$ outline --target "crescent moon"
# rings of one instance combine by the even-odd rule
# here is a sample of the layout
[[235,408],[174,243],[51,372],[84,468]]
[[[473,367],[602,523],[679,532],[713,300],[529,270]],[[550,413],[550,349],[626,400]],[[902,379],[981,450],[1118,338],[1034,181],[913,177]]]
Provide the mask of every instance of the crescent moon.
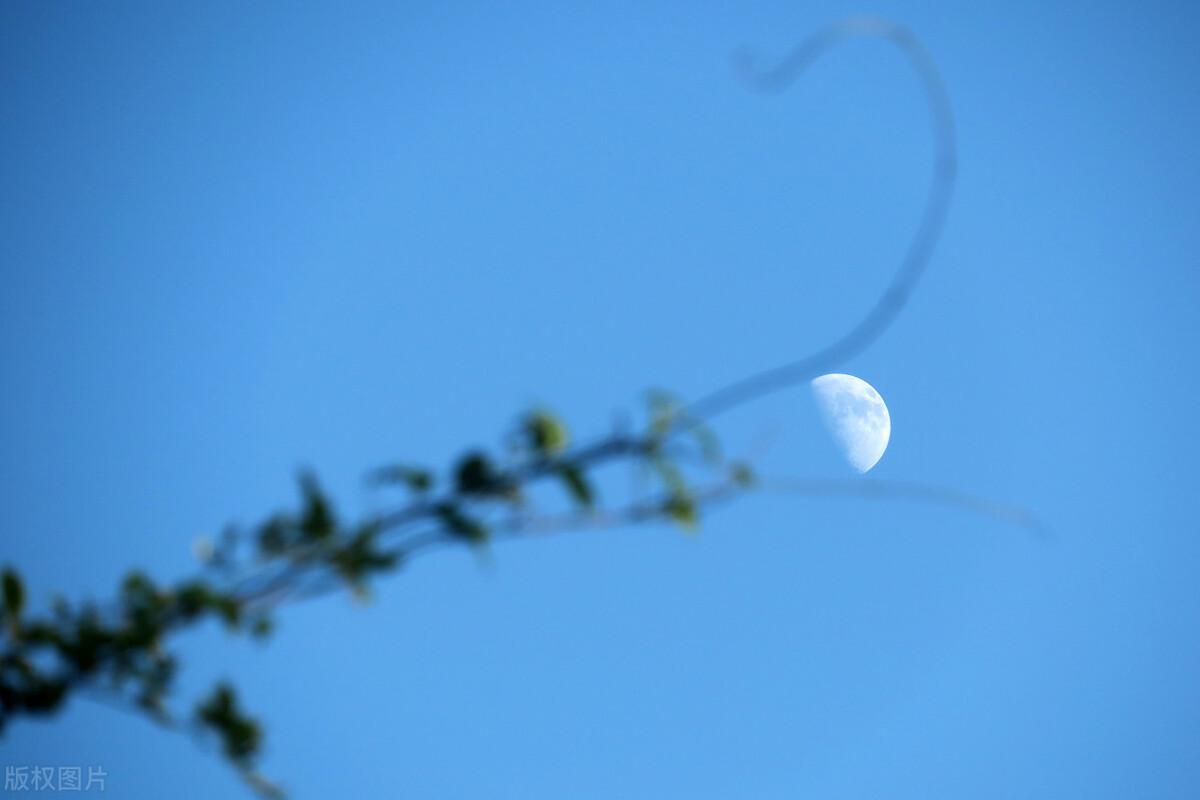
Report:
[[824,423],[846,461],[860,473],[865,473],[877,464],[888,446],[891,429],[890,415],[881,395],[868,382],[851,375],[834,373],[820,376],[811,382],[812,391]]

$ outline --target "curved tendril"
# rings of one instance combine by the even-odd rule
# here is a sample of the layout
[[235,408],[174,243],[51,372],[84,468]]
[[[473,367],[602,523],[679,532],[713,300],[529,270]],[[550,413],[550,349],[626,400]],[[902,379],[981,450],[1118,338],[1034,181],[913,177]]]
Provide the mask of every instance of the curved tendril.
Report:
[[748,87],[765,91],[780,91],[788,87],[806,68],[832,47],[851,38],[881,38],[895,45],[907,59],[921,81],[930,109],[935,147],[932,179],[921,219],[903,259],[889,283],[870,310],[841,338],[808,356],[748,376],[713,391],[690,404],[680,419],[683,428],[698,424],[745,403],[823,374],[867,349],[893,323],[924,272],[943,227],[952,194],[956,170],[956,156],[954,124],[949,98],[933,61],[909,30],[900,25],[877,17],[856,17],[837,22],[804,41],[783,61],[768,69],[759,68],[752,54],[744,50],[735,55],[734,68]]

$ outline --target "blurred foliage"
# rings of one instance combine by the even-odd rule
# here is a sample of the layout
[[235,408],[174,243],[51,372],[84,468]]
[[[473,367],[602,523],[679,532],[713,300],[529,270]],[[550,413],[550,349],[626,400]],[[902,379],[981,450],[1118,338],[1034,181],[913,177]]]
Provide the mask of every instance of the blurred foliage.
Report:
[[[224,757],[261,796],[281,796],[279,788],[256,772],[264,741],[262,724],[244,709],[232,684],[221,682],[184,717],[171,709],[178,663],[168,646],[175,635],[211,619],[231,633],[263,640],[272,635],[275,613],[288,602],[341,589],[367,599],[372,581],[397,569],[432,546],[463,544],[479,548],[501,533],[507,537],[587,525],[617,525],[661,519],[695,531],[704,500],[750,485],[749,467],[722,461],[720,446],[711,431],[686,416],[682,403],[664,391],[649,394],[644,428],[640,433],[616,432],[590,443],[574,446],[566,422],[545,408],[520,416],[504,458],[474,448],[455,461],[441,494],[433,470],[403,462],[370,471],[367,482],[381,489],[400,487],[407,495],[397,506],[354,523],[344,522],[313,472],[298,475],[299,501],[295,508],[271,514],[247,532],[233,525],[214,538],[198,541],[196,551],[204,566],[199,575],[165,586],[140,571],[128,573],[110,604],[56,602],[42,615],[29,615],[22,578],[11,566],[2,573],[4,639],[0,659],[0,733],[16,717],[55,714],[73,694],[98,697],[144,715],[165,726],[216,740]],[[601,465],[630,464],[655,477],[650,493],[607,508],[599,500],[594,473]],[[529,499],[534,484],[558,483],[569,505],[566,514],[537,509]],[[703,488],[693,484],[695,474],[709,481]]]

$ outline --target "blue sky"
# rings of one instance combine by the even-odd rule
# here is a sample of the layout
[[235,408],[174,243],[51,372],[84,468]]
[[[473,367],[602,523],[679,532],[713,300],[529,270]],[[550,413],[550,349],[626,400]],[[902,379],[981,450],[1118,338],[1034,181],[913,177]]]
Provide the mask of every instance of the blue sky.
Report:
[[[560,409],[580,435],[599,434],[650,385],[692,396],[826,344],[867,309],[899,258],[922,205],[932,147],[918,84],[894,51],[875,41],[839,48],[782,97],[747,94],[729,75],[729,53],[744,43],[778,54],[824,23],[863,8],[845,3],[609,4],[212,4],[12,3],[0,7],[0,276],[0,495],[6,514],[2,559],[20,566],[38,605],[58,591],[103,599],[131,565],[170,579],[192,570],[191,541],[232,521],[252,522],[292,501],[297,466],[313,465],[350,514],[373,508],[359,481],[367,467],[398,459],[444,465],[468,445],[489,445],[533,402]],[[948,226],[926,280],[886,337],[841,369],[869,380],[889,402],[894,433],[873,477],[948,486],[1035,509],[1055,532],[1051,541],[957,510],[909,502],[753,496],[710,516],[696,538],[663,525],[498,547],[490,569],[463,552],[434,555],[380,586],[371,606],[336,597],[289,610],[265,648],[208,629],[182,639],[184,699],[226,675],[270,726],[265,770],[302,798],[341,796],[584,798],[1194,798],[1200,789],[1200,556],[1194,504],[1200,239],[1196,10],[1184,3],[895,3],[871,7],[914,28],[940,65],[958,116],[960,179]],[[53,721],[16,723],[0,745],[2,764],[103,764],[110,797],[232,797],[244,789],[215,755],[139,720],[79,700]],[[734,451],[773,431],[761,468],[775,475],[853,477],[826,440],[806,392],[796,389],[727,416],[720,430]]]

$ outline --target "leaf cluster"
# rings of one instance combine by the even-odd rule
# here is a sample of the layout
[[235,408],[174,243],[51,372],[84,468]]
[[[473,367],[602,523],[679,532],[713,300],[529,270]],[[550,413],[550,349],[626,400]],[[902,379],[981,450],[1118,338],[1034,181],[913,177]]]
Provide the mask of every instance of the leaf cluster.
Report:
[[[14,717],[54,714],[75,693],[97,696],[148,716],[163,725],[215,738],[224,757],[262,794],[275,795],[279,790],[255,771],[264,743],[263,725],[244,710],[233,686],[223,681],[195,703],[189,716],[170,710],[179,663],[169,647],[173,636],[210,619],[232,633],[265,640],[273,631],[276,611],[286,603],[340,590],[366,600],[376,579],[400,568],[421,552],[456,544],[482,548],[495,539],[597,524],[610,526],[665,518],[690,531],[698,526],[700,505],[714,490],[697,490],[690,478],[699,464],[721,492],[747,483],[747,467],[723,462],[716,438],[706,428],[685,418],[682,404],[664,392],[650,394],[644,428],[638,433],[618,431],[593,442],[576,446],[563,419],[541,407],[519,417],[500,456],[475,447],[465,453],[439,479],[434,470],[404,462],[371,470],[366,480],[380,491],[402,492],[395,506],[355,522],[344,521],[313,472],[298,475],[298,502],[293,508],[271,514],[247,531],[231,525],[214,541],[204,540],[197,549],[203,563],[200,575],[162,586],[140,571],[128,573],[110,604],[55,602],[51,610],[38,616],[27,612],[24,582],[12,567],[0,576],[3,599],[3,648],[0,652],[0,733]],[[649,492],[622,505],[604,506],[595,472],[604,465],[633,464],[654,480]],[[546,513],[530,500],[533,487],[546,482],[560,486],[567,512]]]

